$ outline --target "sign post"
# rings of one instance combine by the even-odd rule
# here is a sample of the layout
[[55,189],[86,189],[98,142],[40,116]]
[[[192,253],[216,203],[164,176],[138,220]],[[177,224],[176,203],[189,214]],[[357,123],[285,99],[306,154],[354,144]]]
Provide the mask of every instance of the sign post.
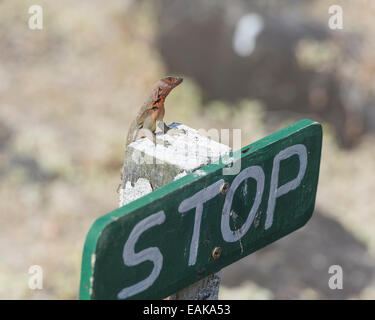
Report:
[[[318,181],[322,139],[322,129],[319,123],[306,119],[291,125],[200,169],[200,174],[189,174],[97,219],[88,233],[84,248],[79,299],[162,299],[212,274],[296,230],[304,225],[311,218],[314,208]],[[223,169],[240,163],[240,169],[237,175],[224,175]]]

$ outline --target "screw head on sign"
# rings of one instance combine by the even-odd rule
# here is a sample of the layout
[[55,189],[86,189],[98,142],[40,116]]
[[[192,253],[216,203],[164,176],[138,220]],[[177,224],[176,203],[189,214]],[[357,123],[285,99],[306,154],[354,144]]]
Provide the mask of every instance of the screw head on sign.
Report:
[[224,195],[228,192],[230,186],[229,183],[225,182],[226,183],[223,183],[220,189],[220,193]]
[[222,252],[222,251],[221,247],[215,247],[212,252],[212,258],[215,260],[219,258]]

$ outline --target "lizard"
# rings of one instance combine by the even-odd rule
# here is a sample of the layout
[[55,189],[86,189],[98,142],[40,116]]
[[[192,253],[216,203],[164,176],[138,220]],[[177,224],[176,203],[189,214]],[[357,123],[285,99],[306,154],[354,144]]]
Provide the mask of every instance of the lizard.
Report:
[[154,135],[156,128],[156,121],[161,121],[158,123],[163,125],[162,129],[164,133],[170,129],[163,121],[165,110],[164,103],[166,98],[171,91],[173,89],[177,86],[182,83],[183,79],[184,78],[168,76],[161,79],[152,87],[151,93],[138,112],[129,129],[126,140],[126,147],[132,142],[133,142],[140,138],[145,137],[142,134],[142,129],[150,130]]
[[[138,112],[129,129],[126,140],[126,148],[131,143],[145,136],[142,132],[142,130],[148,130],[154,135],[156,128],[156,122],[162,123],[162,130],[165,134],[170,128],[165,124],[163,120],[165,113],[164,103],[166,98],[171,91],[173,89],[177,86],[182,83],[183,79],[184,78],[168,76],[161,79],[152,87],[151,93]],[[117,189],[117,193],[121,187],[121,183]],[[121,180],[123,175],[121,171]]]

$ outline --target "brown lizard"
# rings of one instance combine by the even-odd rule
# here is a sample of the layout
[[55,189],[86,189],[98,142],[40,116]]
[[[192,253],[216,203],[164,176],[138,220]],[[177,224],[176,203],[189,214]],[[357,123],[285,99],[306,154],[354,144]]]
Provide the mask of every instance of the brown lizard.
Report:
[[[179,85],[184,79],[180,77],[174,77],[168,76],[158,81],[153,87],[150,95],[146,101],[138,112],[136,117],[132,123],[128,132],[126,143],[126,147],[132,142],[146,135],[142,135],[142,129],[150,130],[154,135],[156,128],[156,122],[163,120],[165,112],[164,103],[166,98],[173,88]],[[168,126],[162,121],[163,128],[162,129],[164,133],[169,130]]]

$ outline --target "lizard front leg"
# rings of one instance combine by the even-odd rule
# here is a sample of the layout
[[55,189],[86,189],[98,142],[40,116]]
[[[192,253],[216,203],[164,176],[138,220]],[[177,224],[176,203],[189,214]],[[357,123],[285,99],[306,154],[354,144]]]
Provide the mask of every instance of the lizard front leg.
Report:
[[183,129],[181,129],[177,126],[170,127],[167,125],[165,123],[162,119],[161,122],[160,120],[157,126],[161,129],[161,130],[164,134],[168,132],[169,135],[174,136],[172,135],[182,134],[186,134],[186,131]]
[[163,120],[159,120],[157,125],[159,129],[163,132],[163,134],[167,133],[170,129],[169,126],[167,126]]

